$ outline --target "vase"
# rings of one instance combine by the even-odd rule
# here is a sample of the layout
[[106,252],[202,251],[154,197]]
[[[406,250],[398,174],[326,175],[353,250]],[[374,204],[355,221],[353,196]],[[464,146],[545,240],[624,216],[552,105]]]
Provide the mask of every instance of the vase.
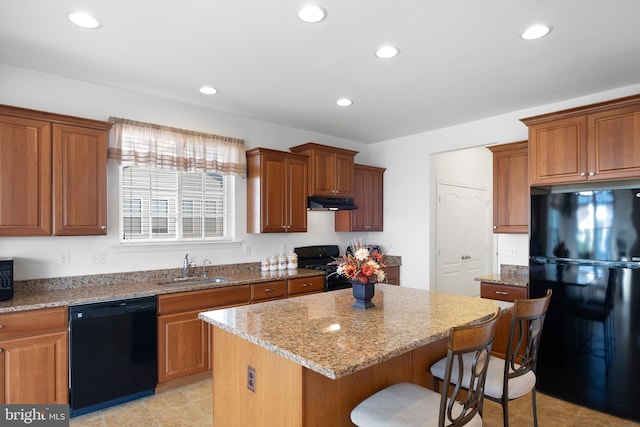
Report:
[[371,308],[375,306],[371,301],[374,295],[375,291],[375,285],[372,283],[368,284],[364,284],[357,281],[352,281],[352,291],[353,295],[356,300],[352,307],[356,308],[363,309]]

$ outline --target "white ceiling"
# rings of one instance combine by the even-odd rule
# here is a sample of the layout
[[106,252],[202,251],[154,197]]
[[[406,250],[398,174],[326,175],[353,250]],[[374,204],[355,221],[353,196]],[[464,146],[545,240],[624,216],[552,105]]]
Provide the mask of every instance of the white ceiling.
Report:
[[[119,88],[151,94],[266,121],[367,143],[385,140],[640,83],[640,0],[317,0],[328,12],[328,17],[318,24],[304,24],[295,15],[306,0],[0,0],[0,63]],[[94,13],[104,24],[100,30],[79,29],[66,20],[66,14],[79,8]],[[532,23],[548,23],[554,28],[546,38],[528,42],[520,39],[520,33]],[[373,53],[382,44],[395,44],[402,52],[393,60],[379,60]],[[207,97],[197,92],[201,85],[213,85],[220,93]],[[344,109],[334,104],[339,97],[351,97],[355,104]]]

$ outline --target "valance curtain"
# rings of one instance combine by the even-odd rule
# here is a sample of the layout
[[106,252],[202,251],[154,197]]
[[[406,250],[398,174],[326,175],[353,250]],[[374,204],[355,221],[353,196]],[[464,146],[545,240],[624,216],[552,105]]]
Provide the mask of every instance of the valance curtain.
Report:
[[190,172],[197,171],[227,175],[246,176],[246,161],[244,140],[205,133],[175,128],[111,117],[110,121],[115,123],[110,132],[108,158],[115,160],[124,166],[148,166],[156,168]]

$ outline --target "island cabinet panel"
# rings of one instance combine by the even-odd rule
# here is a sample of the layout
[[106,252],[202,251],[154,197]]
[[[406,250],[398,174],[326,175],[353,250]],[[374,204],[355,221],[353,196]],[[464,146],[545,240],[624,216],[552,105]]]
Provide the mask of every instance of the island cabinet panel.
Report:
[[49,309],[33,310],[0,315],[0,404],[68,404],[68,334],[67,330],[68,320],[66,307]]
[[[254,344],[236,337],[232,334],[214,326],[213,331],[214,349],[224,349],[224,351],[215,351],[213,362],[213,372],[225,372],[225,375],[216,376],[213,382],[213,412],[215,416],[215,425],[226,426],[259,426],[298,427],[302,426],[302,398],[303,366]],[[250,367],[256,372],[253,380],[254,392],[250,388],[248,373]]]
[[211,369],[210,360],[211,350],[211,344],[209,340],[209,325],[197,318],[200,312],[220,308],[248,304],[251,300],[251,285],[242,285],[198,291],[190,291],[158,296],[158,382],[161,389],[166,389],[186,383],[190,377]]
[[107,235],[106,209],[107,151],[108,133],[111,123],[1,105],[0,107],[0,236],[85,235]]
[[247,152],[248,173],[247,192],[247,232],[255,233],[307,232],[307,160],[306,156],[262,148],[256,148]]
[[354,157],[358,152],[314,143],[308,143],[302,145],[289,148],[292,152],[305,155],[309,157],[308,168],[308,196],[314,196],[337,197],[354,197]]
[[531,185],[541,185],[598,181],[632,179],[640,177],[640,96],[632,96],[611,101],[524,119],[521,120],[529,127],[529,168]]
[[[485,282],[481,282],[481,298],[493,299],[501,301],[512,302],[518,299],[523,299],[528,298],[528,288],[521,286],[514,286],[501,284],[497,284]],[[503,313],[498,320],[498,325],[494,342],[492,349],[493,354],[504,359],[506,356],[506,351],[508,343],[512,317],[511,313]]]
[[528,146],[527,141],[519,142],[488,147],[493,153],[493,233],[528,233],[529,203]]
[[324,276],[311,276],[313,277],[296,278],[287,280],[288,289],[287,292],[289,297],[298,296],[306,294],[315,293],[319,293],[324,291],[324,287],[325,281]]
[[383,231],[383,176],[385,169],[369,166],[356,164],[354,167],[354,203],[359,207],[355,210],[341,211],[336,212],[334,225],[335,231],[344,231],[348,232],[363,231]]

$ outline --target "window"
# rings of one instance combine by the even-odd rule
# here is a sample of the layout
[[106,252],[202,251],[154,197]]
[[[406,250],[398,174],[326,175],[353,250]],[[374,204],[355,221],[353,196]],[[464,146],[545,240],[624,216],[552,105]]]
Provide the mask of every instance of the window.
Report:
[[183,172],[126,166],[121,168],[122,226],[122,241],[136,241],[190,239],[228,239],[227,224],[227,213],[225,207],[228,203],[227,179],[223,175],[201,172]]
[[115,118],[110,119],[115,123],[110,134],[109,158],[117,161],[120,165],[120,208],[121,240],[145,242],[154,241],[207,240],[231,240],[233,224],[231,198],[234,176],[246,176],[246,163],[243,140]]

